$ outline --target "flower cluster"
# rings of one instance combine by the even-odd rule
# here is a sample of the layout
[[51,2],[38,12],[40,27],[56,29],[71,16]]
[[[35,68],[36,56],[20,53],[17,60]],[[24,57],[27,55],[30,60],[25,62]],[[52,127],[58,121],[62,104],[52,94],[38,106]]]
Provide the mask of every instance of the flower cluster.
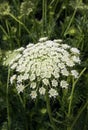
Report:
[[58,89],[61,88],[68,89],[69,85],[69,84],[67,81],[68,76],[71,76],[75,78],[78,78],[79,74],[74,68],[74,67],[76,64],[80,64],[80,61],[79,56],[80,52],[77,48],[73,48],[70,46],[61,42],[64,42],[61,40],[49,40],[45,37],[43,38],[41,38],[37,44],[33,44],[31,43],[26,46],[26,48],[24,48],[22,47],[16,50],[13,51],[18,52],[19,52],[9,63],[10,68],[13,70],[14,70],[14,76],[13,74],[10,78],[10,82],[11,84],[16,83],[16,88],[18,92],[18,93],[23,92],[26,87],[30,87],[30,95],[32,99],[34,99],[39,95],[44,96],[47,90],[49,97],[54,97],[55,99],[58,95]]
[[0,4],[0,16],[4,16],[9,14],[7,13],[10,13],[10,6],[8,2],[3,2],[1,3]]
[[22,2],[20,6],[20,14],[24,16],[28,16],[33,10],[34,6],[32,2],[28,0],[23,2]]

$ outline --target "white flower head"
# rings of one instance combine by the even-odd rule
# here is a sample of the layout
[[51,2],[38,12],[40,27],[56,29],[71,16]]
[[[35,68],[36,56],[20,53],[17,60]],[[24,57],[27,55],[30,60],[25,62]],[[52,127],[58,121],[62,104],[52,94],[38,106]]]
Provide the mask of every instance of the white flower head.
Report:
[[39,89],[39,93],[42,95],[45,95],[46,89],[44,87],[40,87]]
[[52,81],[52,85],[53,87],[57,87],[58,85],[58,84],[57,80],[53,79]]
[[26,48],[22,47],[13,51],[18,52],[19,52],[24,50]]
[[18,93],[23,92],[23,91],[25,88],[25,86],[21,84],[17,84],[16,88],[18,92]]
[[17,83],[22,83],[23,77],[21,74],[17,76]]
[[33,90],[33,92],[32,90],[30,95],[32,99],[36,99],[37,95],[37,92]]
[[66,49],[70,48],[70,46],[66,44],[62,44],[62,46],[61,44],[62,48]]
[[71,75],[75,77],[73,78],[78,78],[79,74],[77,71],[78,70],[71,70]]
[[15,63],[11,66],[11,70],[12,68],[13,70],[17,67],[17,63]]
[[43,37],[39,39],[39,42],[42,42],[47,40],[49,38],[47,37]]
[[16,78],[16,74],[11,77],[10,78],[10,83],[13,84],[13,83]]
[[63,88],[67,89],[68,88],[68,84],[67,81],[63,80],[61,80],[60,84],[61,88]]
[[30,76],[30,81],[36,80],[34,79],[36,78],[34,73],[33,72]]
[[76,54],[80,54],[80,51],[76,48],[72,48],[70,49],[72,53]]
[[59,72],[58,71],[54,71],[53,74],[53,75],[56,79],[60,77]]
[[24,73],[23,78],[25,80],[29,79],[29,74],[28,73]]
[[30,88],[35,89],[36,87],[36,82],[32,82],[30,86]]
[[68,67],[73,67],[75,64],[73,60],[69,59],[67,59],[66,64]]
[[58,67],[61,69],[64,69],[65,68],[65,64],[62,62],[63,63],[58,63]]
[[73,57],[72,55],[72,59],[75,63],[79,63],[80,65],[81,59],[80,61],[79,57],[74,55]]
[[49,93],[49,97],[54,97],[55,99],[57,95],[58,97],[58,93],[55,89],[51,88],[48,93]]
[[54,42],[61,43],[64,41],[61,39],[55,39]]
[[[14,80],[15,81],[17,85],[16,89],[17,88],[18,93],[23,92],[27,83],[31,84],[28,86],[30,89],[30,95],[32,99],[35,99],[37,96],[39,94],[44,96],[47,88],[48,90],[49,97],[54,97],[55,99],[58,94],[59,85],[59,83],[62,88],[66,88],[66,90],[69,86],[67,82],[67,79],[69,75],[71,75],[75,78],[78,78],[79,75],[77,71],[72,68],[75,67],[76,64],[80,64],[80,60],[79,56],[80,52],[77,48],[73,47],[73,49],[71,46],[61,42],[63,42],[63,40],[62,39],[50,40],[49,41],[47,37],[42,37],[44,38],[40,38],[37,44],[31,43],[30,43],[24,48],[22,47],[13,51],[13,52],[14,53],[10,52],[11,58],[8,59],[8,55],[6,58],[7,58],[7,62],[6,62],[14,72],[14,77],[13,75],[10,79],[10,83],[13,84]],[[24,83],[25,85],[25,86],[23,85]]]
[[29,48],[33,46],[34,44],[33,43],[29,43],[27,46],[27,48]]
[[41,81],[45,84],[44,85],[48,86],[49,84],[49,80],[48,79],[44,79]]
[[65,68],[61,70],[62,75],[67,76],[69,75],[69,73],[67,69]]

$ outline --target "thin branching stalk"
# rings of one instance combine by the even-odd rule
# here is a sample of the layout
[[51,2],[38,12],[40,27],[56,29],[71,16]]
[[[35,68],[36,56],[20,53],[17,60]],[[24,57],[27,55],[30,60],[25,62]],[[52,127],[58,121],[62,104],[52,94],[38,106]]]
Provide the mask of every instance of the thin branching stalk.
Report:
[[57,129],[53,120],[51,109],[50,104],[50,100],[48,94],[48,92],[46,92],[46,101],[47,109],[49,117],[53,130],[57,130]]
[[17,91],[17,94],[22,105],[24,112],[25,117],[24,118],[25,126],[25,130],[28,130],[28,124],[26,114],[26,106],[25,99],[25,95],[23,95],[23,99],[24,98],[23,100],[20,94],[19,95]]
[[23,22],[22,22],[13,15],[14,14],[8,13],[8,15],[21,25],[22,25],[29,35],[30,35],[30,32]]
[[55,23],[57,20],[60,16],[63,10],[63,4],[59,11],[57,15],[56,14]]
[[68,118],[70,116],[71,112],[71,108],[73,97],[75,86],[79,79],[86,69],[85,67],[81,72],[77,80],[75,82],[73,79],[72,91],[71,92],[69,105],[68,112]]
[[71,112],[71,108],[73,96],[75,87],[75,83],[73,78],[73,80],[72,91],[71,92],[69,105],[68,112],[68,117],[70,117]]
[[5,29],[0,25],[0,27],[3,32],[6,36],[8,39],[9,37]]
[[9,24],[7,20],[5,21],[6,25],[6,26],[8,33],[10,32],[9,28]]
[[[68,108],[68,116],[70,119],[71,113],[72,103],[74,92],[76,83],[77,83],[79,79],[86,69],[85,67],[81,72],[77,80],[75,82],[73,78],[73,83],[71,92],[70,96],[70,100]],[[67,130],[71,130],[71,128],[72,127],[68,126]]]
[[43,27],[42,31],[42,35],[45,36],[47,35],[47,0],[43,0],[42,5],[42,29]]
[[52,0],[50,3],[50,7],[54,2],[55,0]]
[[21,103],[23,107],[24,109],[25,107],[25,106],[22,98],[20,94],[19,95],[17,91],[17,94]]
[[11,36],[11,32],[10,31],[11,25],[10,25],[8,20],[5,21],[8,34],[9,38],[9,45],[11,50],[12,48],[12,44],[13,42]]
[[71,126],[71,130],[72,130],[74,126],[78,120],[80,116],[85,109],[88,105],[88,101],[86,101],[86,102],[81,109],[77,115],[74,121]]
[[[84,109],[86,109],[86,115],[85,119],[84,130],[86,130],[88,127],[87,128],[88,116],[88,98],[87,100],[87,104],[85,103],[84,107],[85,105]],[[83,109],[83,111],[84,111],[84,110]]]
[[7,116],[8,124],[7,122],[8,126],[8,130],[11,130],[11,123],[10,112],[9,99],[9,94],[8,96],[9,88],[9,82],[10,72],[10,68],[8,66],[8,72],[7,83],[6,92],[6,96],[7,108]]
[[67,32],[69,29],[72,23],[74,18],[77,11],[77,9],[76,7],[71,18],[66,29],[64,33],[64,37],[67,33]]
[[19,39],[18,42],[20,48],[20,44],[21,32],[21,26],[19,22],[19,26],[18,33]]

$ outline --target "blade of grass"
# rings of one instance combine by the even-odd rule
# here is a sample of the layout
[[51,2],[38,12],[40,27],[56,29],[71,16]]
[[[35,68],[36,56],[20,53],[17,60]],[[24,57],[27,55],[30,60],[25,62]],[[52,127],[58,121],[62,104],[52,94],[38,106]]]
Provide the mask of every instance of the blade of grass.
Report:
[[78,120],[80,116],[87,106],[88,105],[88,101],[86,101],[86,102],[81,109],[75,119],[71,126],[71,130],[72,130],[74,126]]
[[8,96],[9,88],[9,82],[10,72],[10,68],[8,66],[8,72],[7,83],[6,92],[6,96],[7,108],[7,117],[8,123],[7,121],[8,126],[8,130],[11,130],[11,121],[10,112],[9,99],[9,94]]
[[23,22],[22,22],[13,15],[14,14],[8,13],[8,15],[12,18],[22,26],[23,26],[23,27],[32,39],[34,41],[36,40],[34,39],[32,34],[31,34],[29,30]]
[[64,34],[62,33],[65,37],[66,35],[66,34],[70,27],[74,19],[75,15],[77,11],[77,9],[76,7],[71,18],[65,31]]
[[4,28],[0,25],[0,27],[3,32],[6,36],[8,38],[10,37],[8,35]]
[[47,0],[43,0],[42,3],[42,34],[43,36],[47,36]]

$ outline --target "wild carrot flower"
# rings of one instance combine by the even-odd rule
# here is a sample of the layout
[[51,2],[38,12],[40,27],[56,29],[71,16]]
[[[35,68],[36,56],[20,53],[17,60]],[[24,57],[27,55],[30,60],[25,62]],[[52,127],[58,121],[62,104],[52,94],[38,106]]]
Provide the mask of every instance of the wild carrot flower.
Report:
[[67,89],[69,88],[69,84],[68,79],[67,81],[68,76],[73,76],[74,78],[78,78],[79,73],[74,68],[76,64],[80,64],[80,57],[79,59],[80,52],[77,48],[73,48],[70,46],[66,44],[64,44],[62,40],[48,40],[47,36],[43,38],[39,39],[39,41],[37,44],[29,43],[30,44],[25,47],[27,48],[22,48],[22,47],[16,50],[14,50],[15,54],[17,51],[17,55],[16,55],[12,58],[8,64],[13,72],[14,70],[14,76],[13,74],[10,78],[10,80],[11,86],[15,81],[16,85],[16,88],[18,92],[18,93],[22,92],[28,87],[30,88],[30,92],[29,94],[33,100],[34,99],[39,95],[42,96],[44,96],[47,90],[48,93],[50,98],[52,97],[56,98],[59,94],[58,91],[59,93],[58,89]]

